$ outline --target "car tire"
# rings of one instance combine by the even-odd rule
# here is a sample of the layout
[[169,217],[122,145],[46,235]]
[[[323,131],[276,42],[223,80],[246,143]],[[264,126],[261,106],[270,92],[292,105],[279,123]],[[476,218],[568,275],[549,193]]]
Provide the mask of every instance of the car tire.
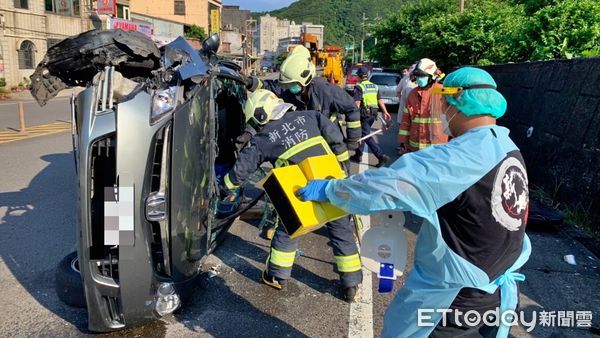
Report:
[[82,308],[86,307],[86,303],[83,283],[79,269],[77,252],[72,252],[63,258],[57,267],[55,274],[55,289],[59,299],[66,304],[75,307]]

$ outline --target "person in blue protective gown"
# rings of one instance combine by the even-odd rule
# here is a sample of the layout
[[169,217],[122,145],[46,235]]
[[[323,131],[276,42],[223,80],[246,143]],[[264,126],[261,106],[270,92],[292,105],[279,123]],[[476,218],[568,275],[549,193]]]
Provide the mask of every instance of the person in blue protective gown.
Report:
[[[525,233],[529,204],[528,180],[524,162],[519,150],[511,140],[507,129],[496,125],[496,120],[504,114],[508,103],[496,89],[496,83],[485,70],[465,66],[448,75],[442,88],[433,94],[444,96],[437,107],[432,107],[432,114],[441,119],[446,133],[454,137],[449,143],[434,146],[402,156],[388,168],[373,169],[339,180],[314,180],[297,192],[303,200],[327,201],[351,213],[368,214],[385,210],[399,210],[409,212],[424,219],[417,238],[414,267],[385,313],[382,337],[507,337],[518,302],[517,282],[524,280],[525,276],[517,272],[529,258],[532,246]],[[471,325],[466,325],[464,314],[468,312],[476,317],[487,313],[493,315]]]

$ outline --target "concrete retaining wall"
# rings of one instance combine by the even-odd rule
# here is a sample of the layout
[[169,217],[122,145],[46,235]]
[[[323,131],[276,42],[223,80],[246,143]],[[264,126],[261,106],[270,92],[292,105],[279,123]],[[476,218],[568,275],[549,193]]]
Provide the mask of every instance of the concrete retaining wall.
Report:
[[[508,112],[498,123],[510,128],[512,137],[523,153],[528,168],[531,186],[540,186],[559,201],[568,202],[578,205],[600,217],[600,145],[600,57],[562,60],[516,64],[497,65],[485,67],[493,76],[498,83],[499,89],[508,101]],[[533,134],[528,139],[527,130],[533,126]]]

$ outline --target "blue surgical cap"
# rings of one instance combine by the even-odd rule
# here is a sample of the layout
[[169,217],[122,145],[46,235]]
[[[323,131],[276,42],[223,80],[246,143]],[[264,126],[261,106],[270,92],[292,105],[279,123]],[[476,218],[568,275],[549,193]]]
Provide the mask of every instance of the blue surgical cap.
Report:
[[[467,116],[484,115],[490,115],[495,118],[499,118],[504,115],[507,107],[506,99],[496,89],[488,88],[474,88],[472,89],[465,89],[458,94],[453,96],[447,95],[444,96],[449,104],[454,106],[461,112]],[[463,67],[447,75],[443,83],[445,87],[466,87],[476,85],[492,85],[496,87],[496,83],[490,74],[484,70],[472,67]]]

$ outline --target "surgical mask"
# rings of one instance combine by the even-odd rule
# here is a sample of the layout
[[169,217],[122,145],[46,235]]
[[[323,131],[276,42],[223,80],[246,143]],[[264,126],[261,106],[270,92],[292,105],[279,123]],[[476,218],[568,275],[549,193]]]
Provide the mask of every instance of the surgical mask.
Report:
[[440,118],[444,133],[445,133],[450,136],[453,136],[449,126],[450,121],[458,114],[458,110],[450,119],[447,119],[447,115],[445,114],[449,111],[448,110],[453,106],[449,105],[444,112],[440,116]]
[[416,79],[416,83],[419,87],[423,88],[427,86],[429,83],[429,77],[425,76],[426,77],[417,77]]
[[289,90],[290,92],[295,95],[300,93],[302,91],[302,87],[298,84],[295,84],[291,86],[290,85]]

